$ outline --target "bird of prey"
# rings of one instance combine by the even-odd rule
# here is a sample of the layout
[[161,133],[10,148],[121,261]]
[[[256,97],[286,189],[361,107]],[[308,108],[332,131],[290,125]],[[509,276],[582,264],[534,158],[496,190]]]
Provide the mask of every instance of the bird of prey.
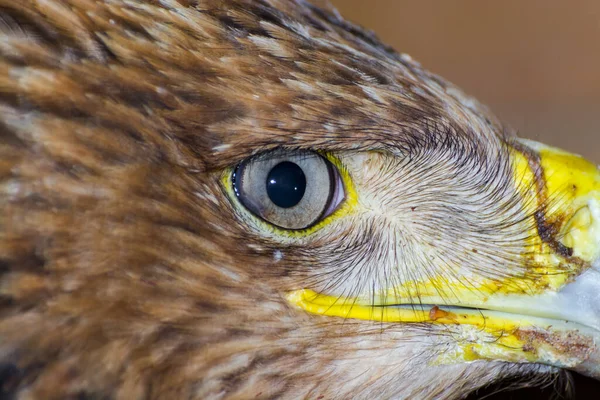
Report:
[[330,5],[301,0],[0,0],[0,360],[3,395],[19,399],[379,399],[458,398],[502,378],[517,377],[530,384],[555,378],[570,369],[600,379],[600,174],[596,165],[570,153],[518,138],[481,104],[412,59],[381,43],[374,34],[344,20]]

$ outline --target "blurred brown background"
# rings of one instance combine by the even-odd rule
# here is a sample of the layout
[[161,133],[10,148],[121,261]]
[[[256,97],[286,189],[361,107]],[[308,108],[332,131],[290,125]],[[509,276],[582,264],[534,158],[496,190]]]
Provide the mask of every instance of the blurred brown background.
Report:
[[393,46],[397,51],[409,54],[426,68],[453,82],[489,106],[523,136],[574,151],[600,163],[600,1],[516,0],[490,1],[468,0],[454,1],[432,0],[330,0],[344,17],[375,31],[383,41]]
[[[489,1],[471,0],[450,1],[436,0],[331,0],[344,17],[376,32],[379,37],[400,52],[408,53],[426,68],[453,82],[492,108],[496,114],[518,131],[520,136],[537,140],[582,154],[600,164],[600,1],[516,0]],[[497,386],[472,395],[470,399],[547,399],[553,396],[564,398],[552,388],[495,393]],[[575,375],[575,400],[600,399],[600,383]]]

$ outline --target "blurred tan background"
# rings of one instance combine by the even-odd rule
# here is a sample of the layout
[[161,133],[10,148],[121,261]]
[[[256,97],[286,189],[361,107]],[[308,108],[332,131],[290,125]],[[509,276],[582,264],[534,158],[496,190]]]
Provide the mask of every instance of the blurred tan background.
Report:
[[375,31],[380,38],[400,52],[408,53],[426,68],[453,82],[491,107],[494,112],[518,131],[520,136],[534,139],[582,154],[600,163],[600,1],[516,0],[489,1],[471,0],[330,0],[344,17]]

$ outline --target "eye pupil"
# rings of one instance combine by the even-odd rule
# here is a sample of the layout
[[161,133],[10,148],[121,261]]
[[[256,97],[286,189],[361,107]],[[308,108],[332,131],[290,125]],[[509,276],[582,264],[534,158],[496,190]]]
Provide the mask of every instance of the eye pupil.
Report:
[[266,188],[269,199],[277,206],[283,208],[290,208],[298,204],[303,198],[306,188],[306,177],[301,167],[292,162],[284,161],[274,166],[268,174],[266,182]]

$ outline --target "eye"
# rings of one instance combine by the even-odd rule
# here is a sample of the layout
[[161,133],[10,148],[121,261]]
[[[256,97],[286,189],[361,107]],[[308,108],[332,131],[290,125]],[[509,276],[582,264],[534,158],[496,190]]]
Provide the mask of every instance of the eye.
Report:
[[295,151],[289,152],[275,151],[248,159],[237,166],[232,177],[234,191],[242,204],[251,212],[262,219],[278,227],[291,230],[305,229],[317,223],[334,212],[342,202],[345,196],[342,180],[336,167],[324,157],[312,151]]

